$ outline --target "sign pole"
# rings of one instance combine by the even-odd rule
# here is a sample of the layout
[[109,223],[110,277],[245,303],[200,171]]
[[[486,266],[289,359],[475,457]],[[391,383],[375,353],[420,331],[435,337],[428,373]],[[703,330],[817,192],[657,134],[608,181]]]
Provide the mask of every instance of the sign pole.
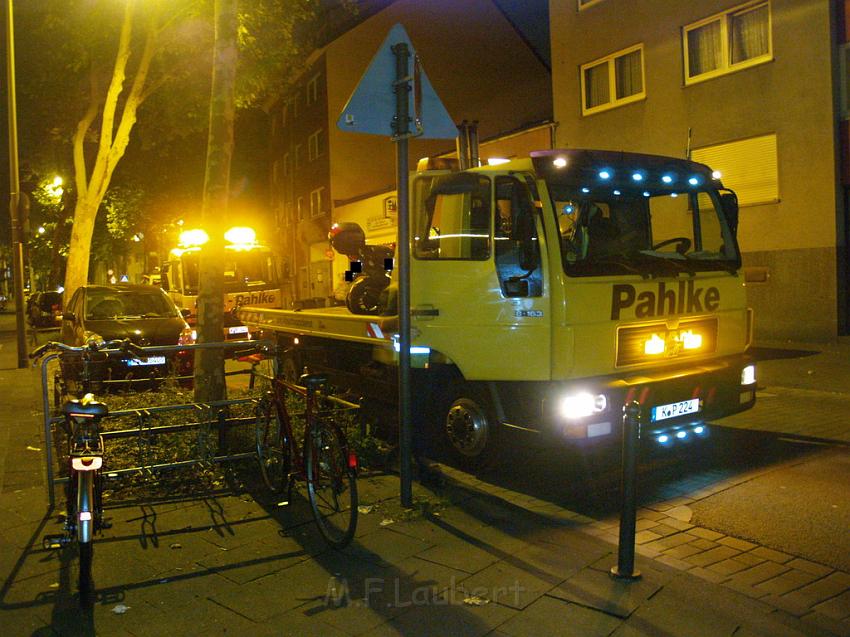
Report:
[[400,496],[402,507],[412,507],[412,420],[410,374],[410,265],[408,173],[408,141],[410,134],[409,99],[410,87],[409,64],[410,52],[407,43],[401,42],[391,47],[396,59],[396,79],[394,86],[396,101],[396,113],[393,119],[393,139],[396,143],[397,159],[399,291],[398,296],[399,338],[399,437],[400,459]]

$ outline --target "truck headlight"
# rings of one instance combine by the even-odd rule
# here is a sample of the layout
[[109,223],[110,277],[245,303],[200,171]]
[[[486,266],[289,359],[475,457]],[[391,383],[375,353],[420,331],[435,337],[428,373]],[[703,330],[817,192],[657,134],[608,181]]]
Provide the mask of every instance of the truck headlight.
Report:
[[580,392],[564,396],[559,403],[560,415],[567,419],[577,419],[584,418],[603,411],[607,408],[607,397],[603,394],[592,394],[588,392]]
[[742,369],[741,376],[741,385],[750,385],[755,384],[756,380],[756,370],[755,365],[748,365]]

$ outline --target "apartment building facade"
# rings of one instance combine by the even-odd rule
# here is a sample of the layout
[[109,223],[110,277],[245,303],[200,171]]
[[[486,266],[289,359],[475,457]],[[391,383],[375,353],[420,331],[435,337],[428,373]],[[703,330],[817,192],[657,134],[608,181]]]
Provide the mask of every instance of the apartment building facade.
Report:
[[[551,121],[552,85],[548,66],[528,44],[494,0],[428,0],[397,0],[333,41],[313,55],[296,86],[271,110],[271,197],[278,228],[277,243],[287,284],[284,295],[286,305],[296,300],[329,298],[339,281],[331,262],[339,256],[330,251],[326,235],[343,210],[359,203],[357,214],[370,224],[366,233],[393,234],[397,225],[390,193],[396,188],[395,147],[387,137],[344,132],[335,127],[338,116],[393,24],[402,23],[437,94],[455,121],[477,121],[480,137],[489,138],[536,123]],[[411,139],[409,163],[412,167],[420,157],[443,153],[455,147],[451,140],[427,140]],[[540,127],[531,138],[537,143]],[[514,147],[506,141],[502,148]]]
[[846,195],[847,173],[846,127],[841,128],[841,79],[846,0],[701,0],[687,3],[664,0],[550,0],[554,116],[558,124],[556,145],[646,152],[691,157],[722,171],[724,184],[738,192],[741,207],[739,232],[749,304],[755,309],[756,337],[761,340],[828,341],[848,332],[847,313]]

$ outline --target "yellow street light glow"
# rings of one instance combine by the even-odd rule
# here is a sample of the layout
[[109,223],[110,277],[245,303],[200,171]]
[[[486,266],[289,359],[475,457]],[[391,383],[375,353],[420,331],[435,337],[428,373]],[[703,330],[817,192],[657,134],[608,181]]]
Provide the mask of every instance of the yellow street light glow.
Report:
[[39,226],[37,230],[38,234],[44,234],[46,231],[45,227],[43,226]]
[[665,349],[665,343],[664,339],[660,338],[657,334],[653,333],[650,339],[644,342],[644,352],[648,355],[655,355],[662,354]]
[[186,230],[179,235],[179,240],[180,244],[186,247],[203,245],[208,242],[209,237],[205,231],[201,229],[193,229],[191,230]]
[[683,348],[687,350],[697,349],[701,347],[702,343],[702,335],[696,333],[691,330],[680,333],[679,339],[682,343]]
[[52,183],[53,187],[57,188],[62,186],[64,182],[62,177],[58,176],[54,177],[54,178]]
[[250,246],[256,244],[256,233],[251,227],[231,227],[224,235],[225,239],[232,244],[243,246]]

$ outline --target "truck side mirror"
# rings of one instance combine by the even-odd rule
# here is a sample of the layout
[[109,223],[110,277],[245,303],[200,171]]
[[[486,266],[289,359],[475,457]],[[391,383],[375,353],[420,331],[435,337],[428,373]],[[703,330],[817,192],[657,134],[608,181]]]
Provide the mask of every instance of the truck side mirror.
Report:
[[738,224],[739,220],[739,209],[737,197],[735,193],[731,191],[724,191],[720,193],[721,208],[733,237],[737,235]]

